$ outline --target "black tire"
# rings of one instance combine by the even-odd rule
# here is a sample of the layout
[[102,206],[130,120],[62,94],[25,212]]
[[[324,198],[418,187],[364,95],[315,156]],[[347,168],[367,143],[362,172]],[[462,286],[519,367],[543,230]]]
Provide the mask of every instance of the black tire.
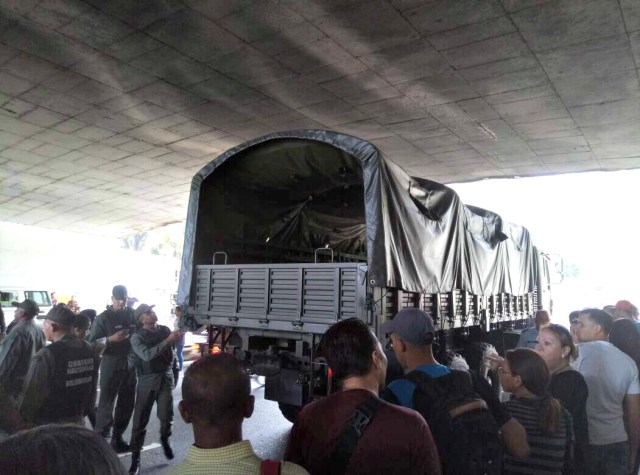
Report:
[[302,407],[289,404],[282,403],[278,403],[281,412],[284,417],[290,422],[294,423]]

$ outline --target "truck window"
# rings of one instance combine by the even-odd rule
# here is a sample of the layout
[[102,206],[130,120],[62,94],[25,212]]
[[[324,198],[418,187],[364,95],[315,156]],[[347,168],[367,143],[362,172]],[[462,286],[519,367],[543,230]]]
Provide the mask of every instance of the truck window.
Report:
[[32,300],[39,306],[51,306],[51,302],[48,293],[45,291],[25,291],[25,298]]
[[17,300],[18,296],[16,292],[11,292],[4,291],[0,292],[0,304],[4,307],[11,307],[12,302]]

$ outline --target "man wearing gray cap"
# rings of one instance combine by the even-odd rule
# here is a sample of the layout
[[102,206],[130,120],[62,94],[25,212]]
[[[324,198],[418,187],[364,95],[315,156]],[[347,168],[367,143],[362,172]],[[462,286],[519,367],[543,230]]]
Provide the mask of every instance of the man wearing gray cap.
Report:
[[131,337],[132,352],[131,360],[138,373],[138,384],[131,440],[132,461],[129,474],[138,474],[140,467],[140,455],[144,442],[147,426],[154,403],[157,403],[157,412],[160,423],[161,441],[165,456],[169,459],[173,459],[174,455],[169,443],[173,419],[173,404],[172,391],[174,387],[172,367],[175,356],[174,351],[174,344],[184,335],[184,330],[171,331],[168,327],[157,324],[157,317],[153,309],[155,305],[149,305],[142,303],[135,309],[135,316],[142,327]]
[[[0,346],[0,396],[3,400],[7,397],[11,403],[17,403],[31,360],[36,353],[45,346],[46,341],[42,330],[34,323],[34,319],[40,311],[38,305],[32,300],[27,299],[20,303],[16,302],[12,303],[16,308],[14,321],[15,325],[11,332],[5,338]],[[3,403],[3,411],[8,407]]]
[[99,360],[91,346],[85,341],[77,338],[73,332],[76,316],[65,304],[57,304],[44,317],[43,329],[47,340],[53,342],[39,351],[32,360],[25,381],[24,392],[19,405],[19,409],[22,420],[30,425],[43,425],[53,423],[75,423],[83,426],[83,417],[93,409],[96,392]]
[[136,321],[133,310],[126,305],[128,296],[126,287],[122,285],[115,285],[112,290],[111,305],[97,317],[91,328],[88,341],[92,344],[101,339],[106,337],[106,345],[100,365],[100,393],[96,420],[95,431],[108,438],[113,427],[111,442],[112,447],[119,453],[128,452],[130,446],[123,441],[122,436],[128,425],[134,408],[136,384],[137,382],[135,369],[129,365],[129,356],[131,352],[131,346],[129,337],[137,328]]
[[443,467],[443,472],[449,474],[499,473],[502,456],[501,442],[498,435],[498,423],[503,432],[506,448],[512,454],[521,457],[527,456],[528,450],[524,428],[505,411],[501,411],[499,401],[492,401],[490,412],[488,402],[478,397],[471,376],[467,371],[456,371],[438,363],[434,357],[432,347],[436,332],[433,320],[425,311],[415,308],[404,308],[398,312],[394,318],[383,325],[382,330],[389,335],[398,360],[406,372],[405,377],[391,382],[383,399],[416,410],[424,416],[433,431]]
[[[381,330],[389,335],[394,352],[399,362],[407,372],[419,370],[433,378],[437,378],[450,373],[449,368],[438,363],[434,358],[432,346],[436,332],[433,320],[426,312],[416,308],[403,308],[393,318],[382,325]],[[407,379],[402,378],[391,382],[388,387],[400,404],[406,407],[413,408],[413,395],[416,385]]]

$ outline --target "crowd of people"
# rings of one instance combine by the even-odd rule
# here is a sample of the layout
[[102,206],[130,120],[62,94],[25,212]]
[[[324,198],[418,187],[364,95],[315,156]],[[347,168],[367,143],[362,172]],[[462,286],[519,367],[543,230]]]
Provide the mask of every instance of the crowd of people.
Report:
[[[430,315],[417,308],[403,308],[380,329],[389,339],[385,349],[369,325],[357,318],[338,321],[325,334],[318,349],[330,369],[332,393],[303,407],[293,425],[283,461],[261,460],[242,434],[243,421],[253,413],[255,403],[244,362],[229,354],[206,355],[189,366],[184,375],[179,411],[184,421],[192,426],[194,441],[186,456],[170,473],[175,475],[220,474],[604,474],[638,474],[640,439],[640,329],[637,309],[627,300],[602,309],[588,308],[571,313],[567,327],[552,323],[546,310],[535,315],[535,326],[522,332],[517,347],[500,356],[491,345],[477,341],[464,350],[465,357],[437,347],[437,329]],[[174,458],[169,441],[172,426],[175,349],[185,331],[159,326],[152,305],[141,304],[134,310],[128,307],[125,287],[115,286],[111,306],[91,323],[91,316],[80,317],[59,303],[44,318],[44,336],[31,321],[38,313],[29,301],[19,304],[20,321],[0,346],[0,389],[4,407],[12,409],[1,414],[0,426],[9,432],[19,432],[0,442],[0,465],[8,473],[125,473],[114,454],[132,451],[131,474],[140,471],[140,454],[153,405],[158,407],[162,447],[167,458]],[[84,448],[73,461],[63,453],[63,442]],[[133,412],[133,426],[130,446],[122,438]],[[94,417],[93,431],[82,427],[84,417]],[[100,370],[100,399],[94,408],[99,366]],[[79,469],[50,471],[65,464]],[[89,469],[92,461],[102,468]]]
[[[153,305],[141,304],[134,310],[128,305],[127,287],[117,285],[112,289],[111,304],[99,315],[92,309],[79,310],[75,305],[56,303],[48,313],[42,315],[35,301],[14,302],[16,309],[14,320],[8,327],[0,348],[0,439],[17,432],[1,444],[0,473],[63,473],[50,471],[53,467],[44,456],[26,461],[29,468],[8,472],[3,462],[6,457],[15,458],[7,451],[19,440],[41,443],[32,435],[23,432],[40,428],[34,433],[45,439],[53,437],[52,429],[41,429],[56,424],[72,424],[83,427],[87,419],[101,443],[81,431],[71,431],[66,435],[82,439],[77,443],[91,445],[90,453],[104,446],[108,440],[113,454],[131,452],[130,474],[140,473],[141,454],[152,409],[155,403],[161,428],[161,444],[166,457],[171,460],[174,456],[169,440],[173,421],[173,392],[182,363],[175,354],[177,344],[183,341],[185,330],[178,328],[173,329],[158,324]],[[122,437],[133,416],[131,441],[129,445]],[[57,440],[43,440],[42,450],[56,447]],[[80,462],[70,473],[103,473],[80,470]],[[35,323],[34,319],[42,319],[42,328]],[[98,385],[100,393],[96,404]]]

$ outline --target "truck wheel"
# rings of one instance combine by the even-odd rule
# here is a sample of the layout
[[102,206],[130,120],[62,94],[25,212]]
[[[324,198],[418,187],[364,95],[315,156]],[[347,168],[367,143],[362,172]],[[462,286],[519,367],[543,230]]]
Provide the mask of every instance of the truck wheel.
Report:
[[286,419],[290,422],[295,422],[296,418],[302,407],[294,405],[282,403],[278,403],[281,412]]

